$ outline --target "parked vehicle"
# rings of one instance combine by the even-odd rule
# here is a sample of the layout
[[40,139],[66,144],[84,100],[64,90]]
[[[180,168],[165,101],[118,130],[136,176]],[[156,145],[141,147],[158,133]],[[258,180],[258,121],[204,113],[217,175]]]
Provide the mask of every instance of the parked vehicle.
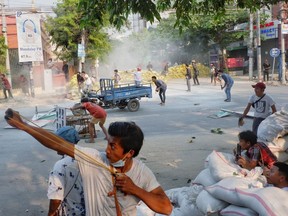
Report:
[[91,91],[85,94],[85,97],[88,97],[92,101],[97,101],[97,103],[105,108],[113,108],[118,107],[119,109],[123,109],[127,107],[129,111],[133,112],[137,111],[141,107],[139,102],[142,97],[152,98],[152,90],[151,83],[147,84],[141,84],[139,87],[134,84],[124,84],[114,87],[114,83],[112,79],[100,79],[100,89],[97,91]]

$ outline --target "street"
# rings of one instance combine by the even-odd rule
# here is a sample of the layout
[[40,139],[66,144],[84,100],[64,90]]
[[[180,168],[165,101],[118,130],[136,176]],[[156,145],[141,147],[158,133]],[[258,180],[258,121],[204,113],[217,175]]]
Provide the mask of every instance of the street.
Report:
[[[158,95],[154,93],[152,99],[141,99],[140,108],[138,112],[130,112],[126,109],[122,110],[117,108],[107,110],[108,115],[106,125],[107,129],[111,121],[133,121],[141,127],[145,136],[143,148],[138,157],[154,172],[159,182],[165,190],[180,187],[187,186],[204,167],[205,158],[214,150],[231,153],[238,140],[237,136],[240,131],[251,129],[252,119],[245,119],[245,124],[242,128],[237,127],[238,117],[233,115],[217,119],[208,117],[222,110],[220,108],[242,112],[246,106],[249,96],[255,93],[251,86],[255,82],[247,81],[248,77],[236,78],[232,91],[232,102],[224,102],[225,94],[220,88],[220,84],[213,86],[208,78],[201,78],[199,86],[191,86],[191,92],[186,91],[186,83],[184,79],[171,80],[167,82],[168,88],[166,94],[166,106],[159,106],[160,100]],[[57,153],[42,146],[33,138],[24,132],[14,129],[6,129],[7,124],[3,117],[6,109],[10,107],[18,111],[24,116],[31,119],[35,112],[35,106],[41,111],[47,111],[55,105],[70,107],[79,101],[66,100],[51,97],[44,103],[38,103],[37,97],[28,103],[23,103],[16,96],[16,102],[0,102],[0,135],[1,139],[0,148],[0,216],[14,216],[23,215],[32,216],[47,215],[49,201],[46,195],[49,171],[60,157]],[[278,111],[287,101],[287,86],[267,86],[266,93],[272,96],[276,102]],[[98,124],[95,130],[100,130],[95,144],[86,144],[82,139],[79,145],[95,147],[100,150],[105,150],[106,142]],[[211,133],[211,129],[221,128],[224,133],[220,134]]]

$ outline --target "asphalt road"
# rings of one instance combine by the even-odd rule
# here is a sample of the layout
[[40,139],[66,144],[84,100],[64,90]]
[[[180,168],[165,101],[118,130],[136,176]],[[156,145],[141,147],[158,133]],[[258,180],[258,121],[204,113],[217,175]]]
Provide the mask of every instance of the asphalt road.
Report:
[[[126,109],[122,110],[116,109],[107,110],[108,115],[107,126],[114,121],[134,121],[141,127],[145,135],[145,142],[139,157],[150,167],[165,190],[167,189],[186,186],[204,167],[205,158],[214,150],[225,152],[231,152],[237,142],[237,135],[240,131],[251,128],[252,120],[245,119],[246,124],[239,129],[237,125],[237,117],[233,115],[217,119],[209,117],[220,111],[222,108],[235,111],[243,111],[250,95],[254,93],[251,83],[244,77],[235,79],[235,83],[232,89],[232,103],[224,102],[225,95],[219,86],[211,85],[208,79],[200,79],[200,86],[191,86],[192,92],[186,92],[185,80],[172,80],[168,82],[167,101],[165,106],[159,106],[160,99],[156,93],[152,99],[142,99],[140,108],[138,112],[130,112]],[[14,216],[23,215],[32,216],[47,215],[48,203],[46,193],[49,170],[60,157],[54,152],[42,146],[33,138],[29,135],[16,129],[6,129],[7,124],[3,118],[5,110],[10,107],[20,112],[24,117],[31,118],[34,114],[36,105],[39,111],[47,111],[55,105],[69,107],[79,101],[73,101],[49,95],[42,98],[38,96],[33,99],[26,99],[19,96],[8,102],[0,101],[0,139],[0,216]],[[278,109],[286,103],[288,86],[268,86],[266,90],[276,101]],[[101,130],[95,144],[85,144],[82,140],[80,145],[90,146],[105,151],[106,141]],[[213,128],[221,128],[224,134],[219,134],[210,133]],[[95,129],[100,129],[97,125]]]

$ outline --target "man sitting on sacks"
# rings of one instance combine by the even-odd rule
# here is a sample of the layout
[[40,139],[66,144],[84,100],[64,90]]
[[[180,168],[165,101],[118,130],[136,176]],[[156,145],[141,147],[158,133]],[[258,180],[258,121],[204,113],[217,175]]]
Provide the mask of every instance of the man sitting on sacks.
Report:
[[236,158],[236,163],[242,167],[243,168],[250,170],[256,167],[257,166],[265,166],[269,168],[273,167],[272,166],[277,160],[276,156],[272,153],[268,146],[261,142],[257,142],[257,137],[252,131],[246,130],[248,131],[244,131],[240,132],[238,136],[239,140],[239,144],[241,148],[241,152],[239,153],[238,154],[234,148],[234,154]]

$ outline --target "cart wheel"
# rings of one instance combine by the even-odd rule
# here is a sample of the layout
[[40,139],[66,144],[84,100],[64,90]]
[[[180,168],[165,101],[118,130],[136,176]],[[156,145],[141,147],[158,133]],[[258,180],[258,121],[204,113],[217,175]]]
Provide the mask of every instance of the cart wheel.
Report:
[[129,101],[127,106],[129,111],[133,112],[138,111],[138,110],[140,106],[140,104],[138,100],[137,99],[133,99]]
[[119,104],[117,107],[120,109],[126,109],[124,108],[128,105],[126,104]]

